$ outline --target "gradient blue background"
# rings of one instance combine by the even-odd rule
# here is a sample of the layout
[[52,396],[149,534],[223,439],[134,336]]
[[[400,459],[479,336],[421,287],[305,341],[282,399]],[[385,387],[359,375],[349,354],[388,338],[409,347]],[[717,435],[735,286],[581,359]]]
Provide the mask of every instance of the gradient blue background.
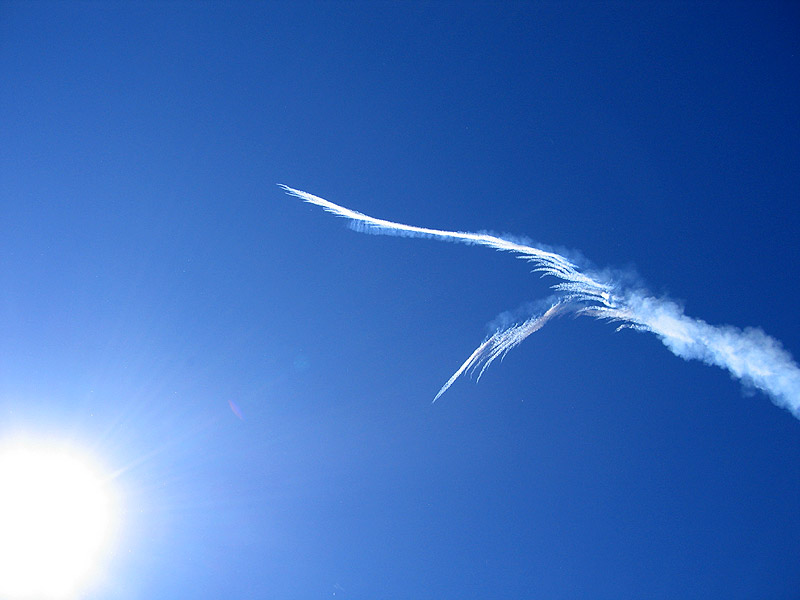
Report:
[[759,393],[747,394],[725,371],[673,357],[656,338],[587,319],[554,321],[489,370],[478,385],[463,379],[433,406],[437,389],[481,341],[497,314],[550,293],[525,263],[489,249],[353,233],[341,221],[285,195],[274,184],[286,183],[371,215],[428,227],[510,233],[581,252],[596,265],[636,270],[652,292],[684,301],[688,314],[719,324],[761,327],[800,357],[800,321],[797,314],[800,163],[800,14],[797,3],[1,3],[0,20],[0,433],[65,437],[91,450],[112,472],[126,502],[121,535],[92,598],[462,599],[509,598],[800,598],[800,422]]

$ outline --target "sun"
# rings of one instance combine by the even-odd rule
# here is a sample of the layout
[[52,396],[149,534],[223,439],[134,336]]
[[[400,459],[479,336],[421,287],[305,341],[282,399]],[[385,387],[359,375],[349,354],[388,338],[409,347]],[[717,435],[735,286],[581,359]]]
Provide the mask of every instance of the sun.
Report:
[[108,540],[112,523],[112,497],[107,484],[86,458],[63,446],[26,442],[15,442],[0,447],[0,564],[0,597],[25,600],[62,599],[73,598],[90,579]]

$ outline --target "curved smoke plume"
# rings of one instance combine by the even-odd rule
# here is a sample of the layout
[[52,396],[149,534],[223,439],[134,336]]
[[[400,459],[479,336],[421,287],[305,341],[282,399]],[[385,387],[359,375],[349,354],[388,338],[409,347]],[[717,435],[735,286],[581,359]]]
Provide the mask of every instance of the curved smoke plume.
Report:
[[678,305],[671,301],[650,296],[642,290],[630,290],[605,280],[600,276],[580,271],[576,265],[560,254],[487,234],[448,231],[411,226],[371,217],[316,196],[281,184],[286,192],[346,219],[358,230],[391,235],[431,238],[480,245],[511,252],[533,264],[535,271],[562,280],[551,287],[558,293],[550,308],[520,323],[499,328],[477,348],[437,393],[434,402],[464,373],[477,370],[478,378],[493,361],[501,357],[556,316],[569,312],[617,322],[620,328],[631,328],[656,334],[668,349],[681,358],[699,360],[725,369],[748,386],[754,387],[769,395],[775,403],[800,418],[800,369],[779,341],[754,328],[741,329],[730,326],[713,326],[701,320],[688,317]]

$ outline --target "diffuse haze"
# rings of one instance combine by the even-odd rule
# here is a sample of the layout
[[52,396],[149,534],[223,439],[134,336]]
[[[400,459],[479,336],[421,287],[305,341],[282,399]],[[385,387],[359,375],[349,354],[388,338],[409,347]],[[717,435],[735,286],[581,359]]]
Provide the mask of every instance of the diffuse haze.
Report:
[[566,313],[590,316],[619,323],[618,328],[631,328],[656,334],[668,349],[681,358],[694,359],[726,369],[746,386],[755,387],[770,396],[775,403],[800,418],[800,369],[779,341],[754,328],[741,329],[730,326],[714,326],[684,314],[682,308],[672,301],[650,296],[645,290],[627,289],[600,276],[582,271],[572,262],[559,254],[488,234],[457,232],[417,227],[374,218],[338,205],[303,191],[280,185],[286,192],[346,219],[359,231],[411,237],[432,238],[485,246],[514,253],[534,265],[534,271],[557,278],[561,281],[553,285],[556,295],[548,309],[522,322],[499,328],[474,351],[437,393],[434,402],[465,372],[478,371],[478,378],[488,366],[556,316]]

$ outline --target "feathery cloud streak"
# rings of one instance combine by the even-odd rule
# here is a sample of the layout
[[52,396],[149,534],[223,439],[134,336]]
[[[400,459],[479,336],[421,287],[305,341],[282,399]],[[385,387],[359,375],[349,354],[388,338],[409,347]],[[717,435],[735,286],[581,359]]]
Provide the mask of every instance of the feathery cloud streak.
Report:
[[688,317],[674,301],[649,296],[645,290],[627,289],[598,275],[581,271],[578,266],[560,254],[487,234],[448,231],[412,226],[375,218],[341,206],[311,194],[279,184],[286,192],[338,216],[348,219],[357,230],[390,235],[430,238],[485,246],[512,253],[532,263],[535,271],[562,280],[551,287],[558,293],[549,309],[518,324],[499,329],[478,347],[436,394],[435,401],[465,372],[478,371],[478,378],[493,361],[501,357],[556,316],[569,312],[617,322],[619,328],[628,328],[655,333],[674,355],[686,359],[695,359],[726,369],[746,386],[757,388],[771,397],[775,404],[785,408],[800,420],[800,369],[779,341],[754,328],[739,329],[731,326],[713,326],[701,320]]

